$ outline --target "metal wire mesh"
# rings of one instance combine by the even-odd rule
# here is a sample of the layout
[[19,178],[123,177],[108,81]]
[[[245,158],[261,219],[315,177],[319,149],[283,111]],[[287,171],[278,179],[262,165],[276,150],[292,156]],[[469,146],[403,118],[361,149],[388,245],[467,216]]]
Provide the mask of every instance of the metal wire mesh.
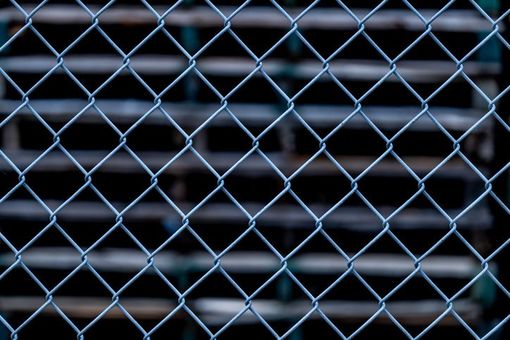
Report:
[[[201,336],[218,339],[240,324],[256,324],[277,339],[297,335],[309,320],[321,320],[332,334],[341,338],[363,337],[365,331],[382,319],[407,338],[421,338],[448,321],[474,338],[487,339],[499,334],[509,317],[504,310],[472,321],[464,297],[481,285],[482,294],[495,291],[506,299],[510,294],[496,269],[506,264],[498,259],[510,240],[502,236],[481,251],[465,224],[488,235],[497,223],[483,210],[489,205],[502,216],[510,215],[506,198],[495,187],[506,177],[509,163],[492,148],[499,134],[509,133],[510,127],[499,106],[508,91],[508,83],[496,90],[493,84],[503,64],[498,53],[510,49],[502,28],[510,9],[496,10],[474,0],[446,1],[434,10],[423,10],[406,0],[397,1],[398,10],[385,8],[393,2],[384,0],[359,11],[356,3],[337,1],[326,4],[318,0],[297,7],[272,0],[259,7],[251,0],[229,7],[207,0],[198,4],[181,0],[156,6],[143,0],[134,9],[114,0],[99,4],[79,0],[60,6],[47,0],[32,4],[10,0],[0,12],[6,28],[1,48],[0,73],[3,79],[1,160],[5,186],[0,199],[3,249],[1,283],[19,271],[36,287],[38,300],[23,299],[23,295],[3,288],[0,321],[7,335],[16,340],[38,317],[50,314],[62,321],[80,339],[114,313],[136,327],[139,337],[150,339],[174,319],[185,318]],[[132,271],[121,284],[105,274],[109,255],[98,250],[117,232],[121,232],[139,255]],[[147,153],[132,148],[137,130],[153,123],[156,115],[158,123],[172,128],[173,135],[143,136],[161,144],[174,137],[181,142],[175,151],[163,153],[163,160],[153,161]],[[79,126],[92,115],[116,137],[108,150],[89,159],[65,143],[69,130],[76,140],[95,141],[102,136]],[[127,292],[146,276],[156,277],[165,286],[165,293],[150,286],[146,288],[166,298],[161,306],[154,300],[145,306],[157,310],[154,323],[147,324]],[[420,151],[413,159],[396,146],[399,142],[431,151],[435,141],[401,140],[423,126],[444,138],[449,147],[431,163],[420,167]],[[326,187],[302,187],[297,182],[309,169],[319,169],[310,178],[320,179],[326,172],[347,182],[347,190],[334,193],[334,202],[319,208],[303,196],[338,185],[326,179]],[[440,305],[430,317],[418,302],[400,313],[395,297],[418,277],[433,292]],[[460,206],[452,210],[431,183],[446,170],[445,187],[468,172],[476,186]],[[94,305],[92,314],[79,309],[91,301],[67,302],[59,296],[80,296],[81,285],[72,279],[85,270],[105,290],[109,303]],[[242,198],[246,189],[232,190],[227,182],[240,171],[272,174],[271,189],[256,185],[251,192],[271,196],[254,204]],[[470,256],[462,285],[445,286],[440,279],[463,271],[462,262],[428,263],[453,238]],[[419,238],[402,238],[398,231],[433,225],[424,214],[411,221],[408,209],[419,212],[425,206],[435,214],[432,219],[440,224],[439,236],[416,252],[413,247]],[[373,308],[360,317],[358,300],[336,305],[327,299],[334,290],[353,279],[368,295]],[[228,120],[230,131],[208,136],[209,143],[223,139],[229,148],[237,146],[231,130],[248,140],[247,149],[215,159],[204,144],[204,133]],[[334,138],[350,128],[355,131],[345,148],[354,150],[380,143],[380,152],[358,164],[353,158],[339,158],[332,149],[342,146]],[[106,219],[108,227],[85,247],[81,236],[70,233],[66,220],[72,216],[87,222]],[[203,171],[196,181],[207,176],[213,179],[196,200],[179,198],[179,179],[192,172],[189,167]],[[220,221],[211,232],[221,234],[227,220],[240,226],[240,232],[223,247],[211,245],[198,228],[214,220]],[[214,274],[225,279],[215,289],[233,289],[237,300],[202,300],[192,297]],[[279,237],[272,238],[267,224],[306,225],[304,236],[283,251]],[[95,180],[108,165],[118,177],[134,168],[145,177],[143,181],[128,180],[112,188]],[[355,251],[347,250],[335,230],[348,228],[364,233],[362,223],[370,225],[368,237]],[[341,109],[317,105],[312,113],[301,103],[315,85],[326,82],[336,93],[317,91],[311,97],[321,105],[338,97],[346,98]],[[268,115],[259,99],[267,97],[263,88],[251,87],[246,95],[252,107],[239,105],[237,97],[254,78],[269,88],[277,99]],[[30,175],[38,171],[63,171],[63,167],[77,172],[80,185],[67,187],[57,176],[30,182]],[[186,233],[206,258],[199,261],[193,252],[159,259]],[[246,259],[234,255],[251,236],[271,255],[264,266],[254,252]],[[333,260],[298,258],[319,236],[335,256]],[[243,55],[243,63],[230,58],[230,50],[215,59],[205,59],[217,43],[227,37]],[[264,292],[284,278],[303,298],[267,298]],[[35,232],[19,242],[9,235],[12,220],[35,220]],[[153,230],[129,219],[134,215],[140,220],[161,220],[167,234],[148,246],[144,240]],[[41,254],[33,250],[51,231],[56,232],[73,255],[50,246]],[[335,47],[327,51],[312,30],[318,26],[319,37],[328,31],[345,30],[345,40],[331,42]],[[121,77],[129,77],[139,88],[117,101],[101,99],[106,91],[126,91]],[[397,179],[374,194],[369,192],[378,182],[363,182],[377,170]],[[384,50],[387,41],[398,41],[401,30],[415,33],[396,54]],[[427,40],[444,61],[408,61],[409,54],[425,57],[428,50],[420,47]],[[371,49],[364,62],[356,64],[349,49],[360,40]],[[24,119],[32,119],[50,142],[43,146],[36,131],[16,132]],[[276,130],[281,136],[285,155],[278,159],[266,142]],[[317,290],[301,273],[320,276],[322,269],[335,277]],[[94,55],[94,43],[80,47],[91,35],[107,47],[114,59]],[[263,279],[252,281],[252,289],[239,282],[236,272],[253,273],[265,272]],[[377,114],[371,100],[379,90],[392,108]],[[474,44],[466,38],[450,46],[446,33],[459,31],[477,36]],[[406,259],[402,270],[392,257],[376,256],[372,262],[364,260],[368,254],[397,252]],[[183,287],[168,275],[201,268]],[[366,277],[370,276],[397,277],[385,290]],[[42,182],[54,192],[68,188],[60,201],[40,192]],[[117,203],[115,191],[133,187],[143,189]],[[40,277],[65,266],[69,270],[50,283]],[[45,53],[32,59],[17,56],[38,46]],[[311,151],[297,160],[292,154],[301,142]],[[137,58],[156,38],[160,39],[146,60]],[[80,101],[60,95],[73,85]],[[459,96],[457,111],[440,100]],[[142,211],[140,205],[156,196],[160,203]],[[130,258],[127,253],[110,266],[123,268]],[[293,208],[272,214],[281,202],[292,202]],[[155,54],[166,55],[167,44],[179,60],[159,58]],[[489,142],[468,142],[482,130]],[[107,75],[91,84],[83,73]],[[171,191],[162,179],[168,173],[175,175]],[[424,327],[408,326],[414,311]],[[353,317],[362,320],[347,330],[342,324]],[[490,148],[485,161],[473,157],[474,153]],[[410,192],[399,185],[401,176],[413,184]],[[194,103],[208,101],[207,112],[201,114]],[[148,100],[135,105],[132,98],[142,92]],[[387,208],[392,193],[405,198]],[[217,79],[238,72],[227,86]],[[492,172],[485,169],[494,159],[501,161]],[[185,91],[182,106],[172,95]],[[399,100],[407,95],[417,111]],[[348,215],[352,199],[361,207]],[[149,81],[151,75],[164,77],[160,84]],[[282,48],[291,54],[274,61]],[[393,245],[373,250],[384,239]],[[490,310],[481,297],[474,305]],[[199,27],[215,27],[199,37]],[[136,44],[124,44],[128,36],[135,36]],[[300,53],[307,55],[308,64],[300,64]],[[217,195],[224,197],[223,205],[214,205]],[[365,88],[354,84],[352,79],[366,81]],[[434,78],[426,92],[419,86]],[[241,179],[241,186],[249,184],[253,176]],[[297,126],[303,135],[288,134]],[[84,29],[71,31],[71,24],[78,24]],[[114,163],[121,153],[128,161]],[[328,170],[320,170],[318,162],[327,163]],[[446,190],[453,195],[467,187]],[[80,312],[91,317],[79,323]],[[76,58],[75,51],[81,49],[85,58]],[[368,141],[361,129],[376,137]],[[476,97],[475,104],[465,104],[470,96]],[[56,34],[43,25],[55,25]],[[70,286],[79,288],[74,294],[66,289]],[[151,27],[139,30],[140,21]],[[201,91],[209,93],[206,101],[201,98]],[[330,120],[327,132],[321,121]],[[37,75],[25,82],[28,72]],[[398,83],[398,90],[384,86]],[[442,116],[443,105],[451,110]],[[39,149],[28,155],[24,149]],[[111,28],[121,24],[120,33]],[[275,324],[286,319],[285,326]]]

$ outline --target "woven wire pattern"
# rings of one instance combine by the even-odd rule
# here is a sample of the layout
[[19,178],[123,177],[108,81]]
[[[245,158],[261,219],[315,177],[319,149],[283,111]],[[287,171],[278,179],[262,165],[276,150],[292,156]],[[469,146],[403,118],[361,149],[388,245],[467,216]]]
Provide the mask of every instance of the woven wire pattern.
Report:
[[[152,26],[135,45],[127,49],[104,21],[120,2],[115,0],[93,5],[77,0],[72,2],[86,28],[58,47],[38,27],[38,20],[53,11],[51,0],[44,0],[32,5],[10,0],[5,8],[20,22],[1,44],[0,52],[6,56],[17,42],[29,33],[49,53],[50,66],[28,86],[20,85],[9,69],[9,62],[0,62],[0,72],[16,103],[12,109],[3,109],[0,129],[6,130],[23,115],[35,120],[52,139],[34,158],[21,165],[15,151],[0,149],[5,173],[15,173],[16,182],[1,194],[0,203],[6,212],[19,191],[28,194],[46,220],[26,243],[16,244],[2,231],[0,239],[8,249],[0,280],[5,280],[16,271],[22,271],[37,287],[43,299],[18,322],[13,322],[7,314],[0,314],[0,321],[8,337],[18,339],[36,318],[50,310],[69,327],[78,339],[87,338],[88,332],[114,311],[134,325],[140,338],[151,339],[166,324],[183,314],[205,338],[221,338],[230,329],[248,318],[277,339],[291,337],[310,319],[323,321],[336,337],[345,339],[359,336],[382,317],[409,339],[422,338],[447,319],[476,339],[489,339],[503,329],[509,315],[500,315],[483,328],[466,321],[457,302],[483,280],[488,280],[502,296],[510,297],[507,287],[500,279],[494,261],[505,249],[510,239],[499,239],[489,251],[480,251],[458,226],[467,215],[476,225],[478,208],[489,201],[505,214],[510,215],[509,203],[495,189],[495,183],[506,175],[510,163],[500,164],[495,171],[487,172],[464,149],[465,142],[490,121],[508,134],[510,127],[499,111],[499,104],[509,89],[507,84],[490,94],[472,74],[468,64],[490,44],[496,42],[505,52],[510,46],[503,33],[503,26],[510,10],[503,8],[495,15],[474,0],[446,2],[427,16],[410,1],[400,0],[399,4],[408,14],[417,34],[399,53],[389,54],[371,34],[370,27],[390,2],[383,1],[362,12],[355,11],[352,3],[336,0],[333,5],[349,20],[350,36],[326,54],[315,45],[307,31],[312,13],[321,6],[322,1],[317,0],[295,9],[275,0],[266,3],[279,18],[277,27],[284,31],[269,48],[253,50],[246,38],[238,34],[236,18],[241,26],[254,1],[248,0],[226,11],[213,0],[199,3],[219,28],[205,39],[194,41],[193,34],[183,40],[172,31],[172,23],[189,4],[183,0],[156,6],[145,0],[136,3]],[[390,309],[391,301],[406,285],[417,277],[427,283],[443,307],[420,329],[411,329]],[[91,112],[116,135],[115,147],[87,166],[65,143],[63,135]],[[144,262],[120,285],[111,283],[91,259],[93,255],[111,235],[121,231],[142,256]],[[324,134],[301,112],[299,101],[313,87],[325,79],[349,100],[350,110]],[[276,260],[275,269],[252,289],[246,289],[231,272],[224,259],[245,241],[248,235],[254,236]],[[30,251],[50,230],[58,232],[79,259],[65,275],[49,285],[26,259]],[[86,322],[78,323],[60,303],[58,297],[76,274],[85,270],[107,291],[109,302]],[[461,133],[453,133],[434,113],[434,101],[458,80],[468,85],[484,109]],[[242,222],[242,231],[223,248],[213,247],[204,238],[192,219],[218,195],[225,197]],[[450,238],[465,246],[475,268],[463,285],[447,292],[430,274],[424,264]],[[383,238],[389,239],[411,264],[411,269],[384,291],[374,287],[358,262]],[[391,209],[382,209],[368,197],[360,183],[389,158],[414,184],[413,192]],[[440,237],[418,253],[411,249],[409,240],[403,241],[393,225],[399,216],[420,199],[433,209],[445,227]],[[399,151],[395,144],[424,119],[449,142],[450,147],[437,163],[423,171],[416,171],[414,163]],[[344,267],[335,274],[335,279],[319,290],[311,290],[291,262],[318,237],[327,242]],[[40,195],[27,177],[57,152],[80,174],[81,184],[57,204]],[[111,192],[97,185],[96,174],[121,152],[131,159],[146,177],[142,191],[122,205],[110,199]],[[348,182],[349,188],[324,209],[315,209],[293,184],[318,160],[327,161],[335,174]],[[328,228],[328,220],[354,199],[358,200],[375,221],[370,240],[355,251],[346,251]],[[456,211],[446,208],[427,184],[455,159],[484,187]],[[208,258],[208,267],[183,288],[167,276],[168,264],[157,258],[185,233],[191,236]],[[141,277],[156,276],[171,294],[173,303],[154,324],[144,324],[124,301],[125,294]],[[327,296],[349,278],[353,279],[365,289],[375,307],[364,320],[347,331],[330,313]],[[65,211],[86,192],[92,193],[108,216],[109,225],[102,235],[86,246],[67,231]],[[384,146],[382,152],[355,171],[331,151],[334,138],[354,122],[362,123]],[[58,126],[52,124],[38,106],[38,90],[57,73],[78,87],[83,106]],[[163,162],[155,166],[129,144],[134,133],[156,115],[176,132],[183,144]],[[284,253],[265,232],[264,219],[285,196],[308,218],[307,234]],[[396,83],[412,97],[419,110],[407,115],[405,123],[388,133],[384,122],[367,111],[367,100],[387,82]],[[244,86],[255,78],[262,80],[279,99],[279,112],[254,133],[233,101]],[[425,40],[431,41],[444,56],[451,72],[426,94],[417,89],[405,64],[406,57]],[[229,189],[228,179],[240,169],[247,169],[253,156],[277,178],[278,188],[269,200],[255,206],[247,204]],[[251,146],[225,167],[217,167],[200,144],[200,137],[218,118],[227,119]],[[117,61],[112,73],[93,86],[85,83],[72,61],[74,51],[91,33],[108,44]],[[466,5],[486,27],[476,43],[460,55],[451,51],[435,27],[445,27],[441,22],[459,2]],[[264,142],[276,129],[284,129],[290,119],[310,136],[313,151],[296,166],[284,169],[264,147]],[[215,185],[198,200],[183,205],[162,183],[161,177],[177,168],[179,163],[188,158],[214,178]],[[183,61],[175,75],[166,79],[166,85],[155,88],[138,69],[144,66],[135,59],[155,36],[163,36]],[[182,125],[165,103],[181,83],[198,84],[212,93],[214,108],[191,129]],[[152,103],[121,128],[99,100],[108,87],[123,92],[122,84],[114,80],[127,75],[133,79]],[[276,327],[264,307],[257,302],[261,294],[284,276],[301,293],[305,302],[302,314],[291,316],[285,327]],[[369,86],[355,94],[348,82],[349,70],[335,68],[334,63],[359,38],[372,48],[373,61],[385,65]],[[192,295],[212,275],[223,276],[223,284],[233,288],[240,303],[233,306],[234,312],[213,326]],[[128,216],[151,195],[156,195],[170,214],[178,215],[178,219],[169,218],[168,237],[158,240],[159,245],[148,247],[140,237],[140,233],[151,233],[150,228],[134,231]],[[201,61],[215,43],[227,36],[245,55],[250,69],[232,85],[219,89],[214,78],[236,65],[222,64],[212,71]],[[305,80],[291,90],[273,74],[276,67],[271,58],[290,41],[303,47],[316,66]],[[87,134],[74,131],[78,139],[96,138]],[[123,35],[133,34],[136,29],[126,24]],[[369,143],[360,136],[353,138],[357,144]],[[48,185],[59,187],[58,178],[53,178]],[[83,210],[84,219],[95,214],[90,210]],[[291,306],[280,313],[293,314]],[[48,93],[57,93],[61,90],[54,86]],[[432,68],[417,75],[425,77]],[[94,67],[102,68],[101,58]],[[194,25],[182,24],[189,31]],[[136,185],[128,181],[125,186]]]

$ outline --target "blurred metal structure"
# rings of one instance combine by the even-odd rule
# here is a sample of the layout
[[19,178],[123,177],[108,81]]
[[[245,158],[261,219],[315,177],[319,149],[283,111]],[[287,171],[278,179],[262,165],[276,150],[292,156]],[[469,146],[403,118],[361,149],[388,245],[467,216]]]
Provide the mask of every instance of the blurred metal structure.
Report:
[[51,330],[54,338],[108,338],[113,335],[134,338],[236,338],[248,336],[302,339],[321,335],[334,338],[379,338],[382,331],[390,338],[454,337],[482,339],[504,338],[510,313],[510,279],[507,274],[510,212],[507,185],[510,132],[508,121],[508,24],[509,4],[497,1],[323,0],[254,1],[200,0],[89,0],[10,0],[0,4],[0,327],[5,338],[34,338]]

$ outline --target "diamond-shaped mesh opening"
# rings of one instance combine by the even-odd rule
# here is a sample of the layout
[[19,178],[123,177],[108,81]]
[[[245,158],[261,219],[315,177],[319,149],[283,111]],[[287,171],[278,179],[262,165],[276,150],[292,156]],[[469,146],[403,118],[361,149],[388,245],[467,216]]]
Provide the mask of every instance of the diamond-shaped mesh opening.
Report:
[[[320,308],[327,318],[331,320],[333,324],[340,332],[349,334],[353,332],[364,324],[377,311],[378,307],[377,302],[371,294],[367,290],[366,286],[351,274],[346,276],[342,276],[342,280],[337,280],[335,285],[323,296],[319,304]],[[360,297],[359,304],[354,303],[350,297],[353,293]],[[344,309],[351,309],[351,313],[344,313]]]
[[[227,279],[225,275],[217,271],[205,276],[203,272],[190,273],[189,280],[185,285],[198,284],[194,286],[189,294],[189,298],[196,301],[196,305],[191,309],[201,314],[206,312],[208,308],[213,310],[213,315],[216,314],[224,301],[231,301],[235,303],[236,308],[230,308],[220,312],[222,321],[217,320],[224,324],[234,317],[236,313],[240,311],[242,308],[236,309],[240,301],[242,307],[244,306],[243,299],[238,287],[229,280]],[[219,302],[215,306],[206,302],[210,302],[215,301]],[[203,276],[204,280],[200,280]],[[187,288],[191,287],[185,286]]]
[[[458,73],[454,79],[439,86],[435,85],[422,93],[422,96],[429,96],[434,93],[435,95],[427,102],[431,106],[439,106],[458,107],[466,109],[474,107],[476,103],[484,103],[483,109],[485,110],[487,106],[486,102],[480,94],[473,90],[471,84]],[[470,94],[467,98],[461,94]]]
[[[474,200],[482,196],[486,190],[483,181],[473,172],[471,168],[461,163],[461,165],[457,171],[460,175],[461,171],[466,177],[464,184],[454,181],[454,179],[448,179],[447,169],[442,169],[431,176],[431,187],[426,190],[438,204],[449,211],[453,211],[449,209],[466,209],[479,211],[487,207],[487,203],[484,199],[480,202]],[[448,162],[455,162],[454,158]],[[444,177],[444,180],[440,181],[440,177]],[[446,190],[442,193],[440,191],[442,190]],[[456,186],[457,189],[453,190]]]
[[258,174],[254,176],[250,176],[240,169],[234,169],[225,180],[225,187],[235,198],[241,202],[255,202],[265,204],[267,204],[273,200],[280,192],[284,190],[284,186],[281,179],[269,166],[265,164],[265,161],[258,156],[252,156],[262,163]]
[[[51,289],[59,284],[63,280],[77,267],[81,264],[81,255],[80,250],[75,248],[74,245],[69,242],[67,232],[58,224],[45,228],[45,230],[34,237],[29,244],[25,245],[20,255],[27,258],[24,261],[26,265],[43,285],[49,289]],[[53,266],[48,267],[48,261],[53,262]]]
[[[248,295],[254,294],[260,286],[264,284],[274,276],[281,267],[280,261],[276,255],[272,253],[260,238],[253,232],[240,239],[221,259],[221,269],[225,271],[226,275],[235,282],[238,287]],[[205,256],[201,254],[196,254],[195,258],[201,272],[205,272],[208,267],[212,267],[214,258]]]
[[[236,91],[230,95],[229,102],[236,103],[263,103],[275,105],[283,103],[283,99],[273,84],[260,74],[261,70],[259,70],[259,74],[256,74],[250,77],[242,78],[237,78],[240,82],[236,88]],[[204,95],[199,97],[199,99],[206,100],[212,98]],[[228,93],[221,93],[222,95],[226,95]],[[229,86],[227,88],[231,89],[233,87]]]
[[[70,75],[60,72],[53,71],[49,73],[31,74],[23,75],[20,79],[16,81],[17,86],[24,92],[30,91],[32,98],[37,99],[52,99],[66,97],[86,99],[87,97],[83,89]],[[9,82],[6,91],[6,96],[8,97],[17,99],[22,97]],[[63,92],[58,93],[54,93],[53,89],[57,86],[64,86]]]
[[143,336],[143,334],[135,324],[122,313],[120,312],[119,308],[115,308],[107,314],[102,318],[93,323],[91,327],[86,331],[85,336],[96,337],[94,336],[99,336],[105,332],[105,329],[109,329],[112,327],[118,328],[120,330],[121,334],[125,334],[125,336],[132,336],[137,335]]
[[[400,55],[407,48],[418,40],[423,30],[424,29],[420,29],[419,24],[414,27],[417,29],[409,30],[399,36],[399,40],[395,39],[387,40],[384,36],[388,33],[384,31],[384,27],[377,30],[372,30],[371,25],[376,23],[385,17],[385,12],[387,9],[385,4],[382,6],[378,6],[378,11],[370,15],[366,20],[366,25],[367,27],[365,39],[369,40],[369,44],[378,50],[379,54],[384,55],[390,58],[395,58]],[[411,22],[416,22],[416,16],[411,10],[403,9],[398,14]]]
[[[396,181],[396,177],[377,176],[377,170],[383,171],[383,164],[380,163],[375,165],[370,172],[359,180],[359,189],[363,194],[375,207],[383,209],[386,208],[400,207],[414,196],[417,191],[417,187],[416,182],[406,170],[401,167],[401,165],[393,165],[394,173],[399,172],[398,182],[402,189],[397,192],[388,193],[386,189],[393,186]],[[382,195],[385,195],[384,199],[382,199]]]
[[[43,310],[41,314],[37,315],[31,322],[21,329],[18,335],[24,337],[36,337],[43,332],[45,328],[48,323],[54,324],[58,329],[58,336],[69,337],[76,336],[76,333],[70,324],[59,315],[57,313],[56,309],[51,304]],[[22,318],[28,315],[15,315],[14,318]]]
[[[447,50],[458,59],[463,58],[469,54],[474,53],[476,56],[485,53],[497,52],[497,50],[490,51],[496,41],[491,39],[489,35],[492,31],[492,24],[490,20],[495,20],[498,18],[492,18],[487,21],[486,15],[490,17],[490,14],[479,12],[477,8],[471,2],[467,5],[469,9],[473,8],[475,10],[468,12],[471,18],[466,18],[466,20],[470,20],[474,26],[475,22],[478,29],[478,34],[470,34],[465,36],[465,41],[462,45],[456,40],[451,32],[438,32],[436,35],[442,47]],[[441,16],[445,19],[449,18],[453,16],[453,10],[444,12],[446,13]],[[483,41],[484,45],[476,50],[476,46]]]
[[351,182],[345,177],[338,173],[332,173],[328,175],[316,176],[311,170],[313,162],[308,167],[303,169],[295,178],[293,182],[293,190],[305,204],[314,204],[318,206],[321,205],[322,207],[314,212],[320,215],[324,213],[335,204],[346,196],[350,195],[351,187]]
[[[144,83],[140,81],[134,73],[128,72],[116,73],[108,82],[89,91],[98,91],[97,97],[100,99],[116,99],[135,98],[141,100],[153,100],[154,96]],[[161,91],[166,85],[160,82],[157,86],[157,90]],[[123,90],[119,92],[119,85]]]
[[[289,29],[285,25],[290,23],[283,13],[269,1],[261,1],[267,17],[271,16],[271,20],[274,28],[270,30],[265,29],[262,27],[257,30],[258,34],[254,34],[254,30],[248,26],[241,27],[241,23],[243,22],[243,14],[257,8],[253,5],[249,4],[242,9],[237,18],[234,17],[232,21],[232,29],[243,43],[257,56],[261,56],[265,54],[278,44],[283,43],[282,40]],[[254,16],[254,13],[251,13],[251,20],[256,20]],[[260,39],[261,36],[266,36],[268,39]],[[268,35],[265,35],[266,32],[272,34]]]
[[[33,23],[30,29],[36,34],[39,41],[59,52],[65,50],[68,46],[72,44],[82,36],[90,25],[90,23],[86,23],[81,25],[76,25],[69,27],[63,34],[59,33],[58,25],[52,25],[47,21],[41,20],[39,23],[39,18],[44,17],[45,11],[47,13],[50,11],[43,7],[36,11],[32,17]],[[82,17],[87,15],[86,11],[76,3],[68,3],[68,9],[77,15]],[[24,9],[30,12],[36,7],[34,6],[29,6],[31,7]]]

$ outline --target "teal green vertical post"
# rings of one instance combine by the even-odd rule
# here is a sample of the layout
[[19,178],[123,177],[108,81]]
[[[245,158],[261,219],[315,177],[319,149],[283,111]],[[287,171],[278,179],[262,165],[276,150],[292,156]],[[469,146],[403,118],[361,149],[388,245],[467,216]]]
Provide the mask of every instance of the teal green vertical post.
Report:
[[[0,23],[0,46],[2,46],[7,42],[9,38],[8,29],[8,23],[5,21],[1,22]],[[5,53],[5,50],[2,52]]]
[[[192,25],[188,26],[183,26],[181,29],[181,34],[182,42],[183,46],[189,54],[193,55],[197,52],[200,46],[200,35],[197,27]],[[197,100],[198,90],[198,83],[197,78],[193,71],[191,71],[186,75],[184,79],[185,93],[185,100],[190,102],[194,102]],[[184,7],[189,9],[195,5],[195,0],[186,0],[184,3]]]
[[[494,37],[489,40],[478,50],[477,57],[478,61],[483,62],[499,62],[501,54],[501,43]],[[499,0],[478,0],[477,2],[484,11],[495,18],[499,11]],[[489,31],[478,32],[478,40],[481,41],[491,32]]]

